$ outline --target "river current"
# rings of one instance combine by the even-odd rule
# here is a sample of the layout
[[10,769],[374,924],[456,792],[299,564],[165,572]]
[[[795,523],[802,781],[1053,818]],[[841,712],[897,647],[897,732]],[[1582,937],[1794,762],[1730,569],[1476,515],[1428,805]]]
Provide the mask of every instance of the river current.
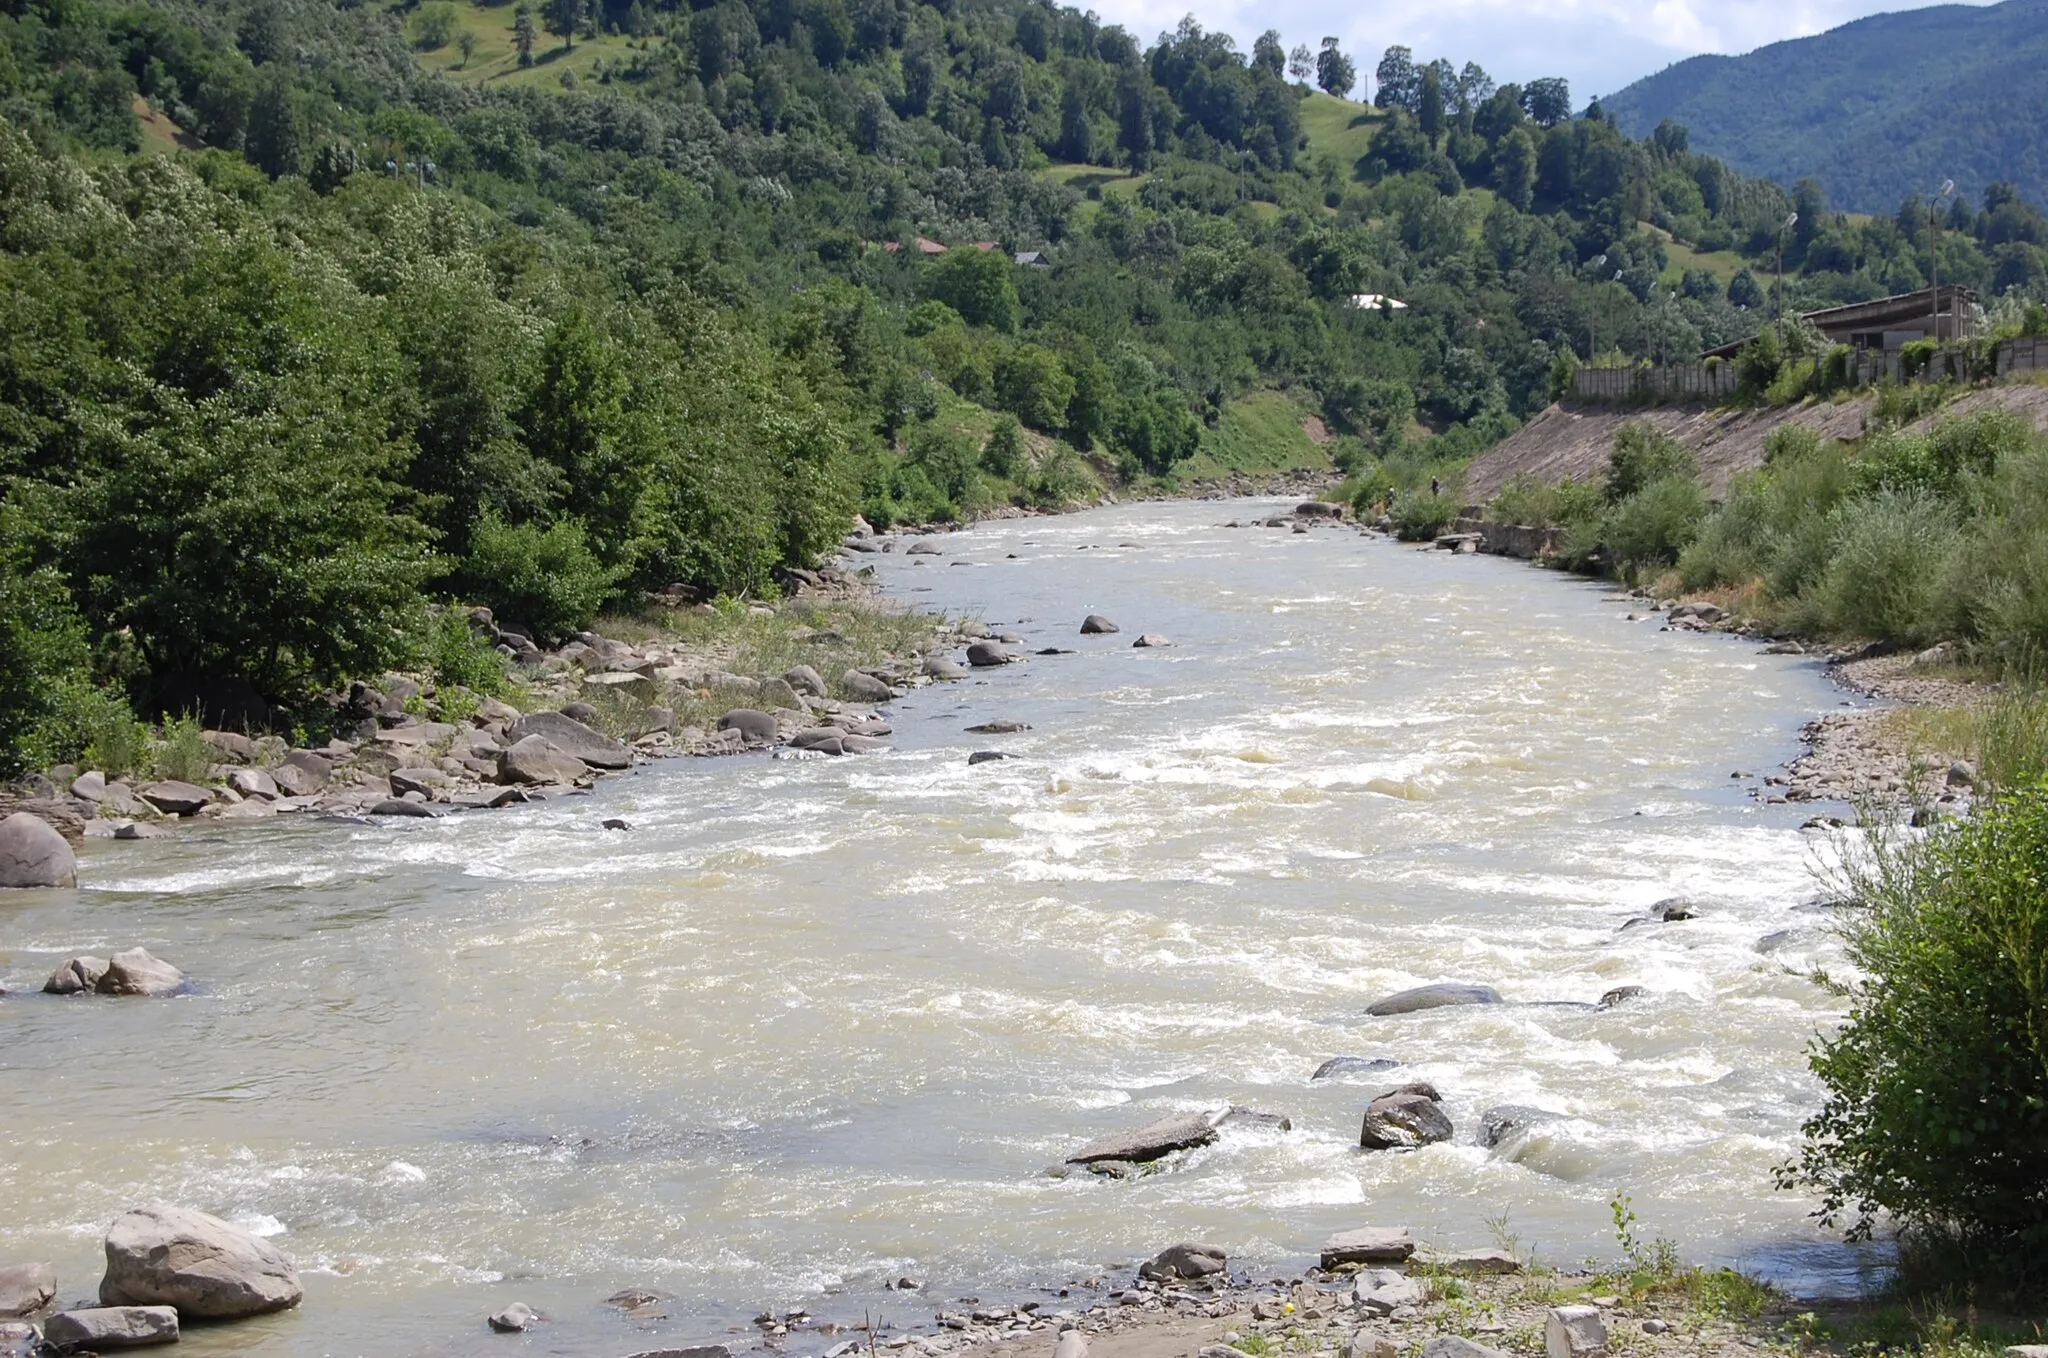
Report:
[[[1852,1284],[1856,1258],[1809,1226],[1810,1202],[1770,1185],[1818,1096],[1803,1051],[1839,1012],[1805,974],[1837,955],[1818,898],[1828,841],[1799,827],[1812,808],[1760,805],[1743,790],[1796,750],[1799,724],[1842,700],[1811,661],[1626,619],[1598,588],[1500,559],[1455,557],[1326,528],[1306,534],[1221,526],[1272,506],[1177,502],[987,524],[941,539],[943,556],[869,556],[892,595],[1076,651],[917,691],[894,705],[895,752],[840,760],[670,760],[603,782],[592,796],[438,820],[194,829],[171,841],[87,844],[78,889],[0,899],[0,985],[0,1054],[0,1260],[52,1260],[67,1302],[92,1295],[105,1225],[130,1204],[169,1199],[272,1234],[307,1274],[299,1312],[186,1335],[194,1354],[502,1353],[481,1318],[516,1298],[553,1317],[528,1348],[593,1356],[717,1338],[765,1308],[914,1321],[961,1294],[989,1298],[1124,1266],[1179,1238],[1211,1240],[1280,1276],[1339,1228],[1406,1224],[1425,1242],[1468,1248],[1510,1237],[1551,1264],[1615,1254],[1609,1199],[1628,1193],[1644,1234],[1806,1287]],[[1168,1113],[1238,1104],[1289,1116],[1292,1130],[1238,1126],[1167,1171],[1128,1183],[1042,1172],[1090,1138]],[[199,993],[167,1002],[59,1001],[31,993],[63,956],[142,944],[188,971]],[[1411,1155],[1357,1150],[1359,1115],[1373,1093],[1410,1079],[1441,1089],[1457,1138]],[[1373,999],[1436,980],[1490,983],[1512,1004],[1370,1019]],[[1481,1111],[1508,1103],[1561,1114],[1504,1156],[1477,1144]],[[1311,1083],[1318,1063],[1345,1054],[1404,1062],[1386,1075]],[[671,1294],[662,1319],[627,1320],[603,1299],[632,1285]],[[1671,895],[1699,902],[1695,920],[1621,928]],[[1649,994],[1606,1011],[1532,1002],[1588,1002],[1624,984]],[[1121,635],[1078,637],[1087,612],[1116,619]],[[1031,724],[1017,736],[966,734],[994,718]]]

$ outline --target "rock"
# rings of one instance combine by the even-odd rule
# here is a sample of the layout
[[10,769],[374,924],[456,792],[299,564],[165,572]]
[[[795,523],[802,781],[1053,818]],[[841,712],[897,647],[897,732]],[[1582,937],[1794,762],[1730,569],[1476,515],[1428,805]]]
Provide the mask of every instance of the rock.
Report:
[[560,710],[562,715],[572,720],[585,725],[601,720],[601,713],[594,705],[581,701],[572,701],[565,704]]
[[907,549],[906,555],[942,555],[942,550],[937,544],[927,541],[921,541],[911,544]]
[[1053,1358],[1088,1358],[1090,1344],[1087,1335],[1079,1330],[1065,1330],[1058,1336],[1053,1353]]
[[970,753],[967,761],[969,766],[990,762],[1010,759],[1015,757],[1007,753],[998,751],[978,751]]
[[1014,734],[1032,729],[1028,723],[1011,720],[996,720],[964,728],[968,733],[979,734]]
[[977,668],[995,667],[1010,664],[1018,658],[996,643],[987,641],[978,641],[969,645],[966,653],[969,666]]
[[720,1344],[643,1351],[628,1355],[627,1358],[733,1358],[730,1347]]
[[923,662],[922,667],[924,673],[933,678],[941,680],[957,680],[969,677],[969,669],[948,658],[940,656],[927,656]]
[[1537,1108],[1515,1105],[1504,1105],[1486,1109],[1480,1116],[1480,1145],[1490,1148],[1496,1147],[1517,1132],[1542,1123],[1558,1120],[1561,1115]]
[[39,816],[18,810],[0,821],[0,888],[47,888],[76,887],[76,857],[66,838]]
[[855,733],[849,733],[841,738],[842,752],[849,754],[876,753],[892,749],[890,741],[884,738],[866,736]]
[[[153,956],[145,949],[138,947],[113,954],[93,986],[96,994],[119,996],[165,997],[178,994],[188,987],[188,980],[178,968]],[[144,1302],[156,1300],[152,1298],[130,1298]]]
[[1502,1275],[1518,1273],[1523,1269],[1522,1261],[1510,1252],[1495,1247],[1444,1253],[1429,1253],[1423,1260],[1429,1267],[1452,1273],[1470,1275]]
[[56,1298],[57,1286],[54,1270],[48,1263],[31,1263],[0,1267],[0,1317],[15,1318],[31,1315],[45,1308]]
[[735,708],[724,713],[716,722],[716,729],[722,731],[736,731],[745,745],[754,746],[773,744],[778,736],[777,724],[773,716],[755,709]]
[[562,751],[594,768],[616,770],[628,767],[631,757],[623,744],[560,712],[540,711],[523,716],[508,729],[507,736],[514,744],[530,735],[541,735]]
[[97,804],[103,799],[106,793],[107,782],[104,774],[98,771],[88,771],[78,775],[71,783],[69,790],[74,797]]
[[175,1343],[180,1339],[178,1311],[169,1306],[120,1305],[60,1312],[50,1317],[44,1326],[45,1341],[59,1353],[90,1352]]
[[[1641,1328],[1644,1333],[1650,1335],[1662,1335],[1670,1330],[1670,1323],[1656,1318],[1643,1320]],[[2048,1346],[2023,1346],[2023,1350],[2036,1350],[2031,1358],[2048,1358]],[[2015,1350],[2007,1349],[2007,1356],[2013,1354]]]
[[1453,1132],[1451,1121],[1437,1100],[1420,1093],[1395,1093],[1375,1100],[1368,1106],[1362,1121],[1360,1144],[1364,1149],[1408,1149],[1450,1139]]
[[1367,1007],[1367,1014],[1375,1016],[1400,1015],[1442,1007],[1501,1004],[1503,1000],[1491,986],[1454,983],[1442,983],[1417,987],[1384,998]]
[[888,684],[862,671],[849,669],[841,677],[840,686],[852,701],[867,703],[886,703],[894,696]]
[[253,797],[237,803],[217,807],[219,819],[241,821],[274,818],[278,813],[277,804],[268,800]]
[[420,768],[404,768],[394,770],[387,776],[394,792],[401,794],[415,792],[424,797],[430,797],[437,791],[449,785],[451,779],[438,769]]
[[1975,788],[1978,776],[1976,766],[1968,761],[1956,761],[1950,765],[1945,774],[1945,784],[1951,788]]
[[1422,1349],[1420,1358],[1510,1358],[1509,1354],[1479,1344],[1471,1339],[1454,1335],[1443,1335],[1430,1340]]
[[1134,648],[1160,648],[1169,647],[1174,644],[1164,636],[1157,634],[1143,634],[1133,644]]
[[228,779],[228,787],[244,797],[258,797],[268,800],[276,800],[280,795],[278,786],[269,772],[259,768],[238,768],[231,772]]
[[1359,1272],[1354,1284],[1354,1303],[1362,1309],[1377,1315],[1386,1316],[1403,1307],[1420,1306],[1428,1300],[1428,1287],[1422,1280],[1384,1269],[1370,1269]]
[[1412,1082],[1385,1091],[1375,1096],[1375,1100],[1407,1095],[1414,1095],[1436,1102],[1441,1102],[1441,1095],[1434,1085],[1426,1082]]
[[514,1302],[499,1312],[487,1317],[487,1323],[492,1330],[501,1333],[518,1333],[526,1330],[539,1318],[533,1309],[523,1302]]
[[556,746],[543,735],[529,735],[514,743],[502,756],[500,762],[500,780],[507,783],[528,785],[571,783],[587,775],[588,769],[582,761]]
[[1153,1281],[1192,1280],[1226,1272],[1228,1256],[1222,1247],[1194,1242],[1183,1242],[1166,1248],[1139,1268],[1139,1277]]
[[1356,1331],[1345,1343],[1340,1351],[1340,1358],[1400,1358],[1402,1349],[1392,1338],[1369,1330]]
[[[656,696],[656,685],[653,679],[634,671],[612,671],[586,675],[583,680],[586,691],[594,693],[609,693],[644,703]],[[572,718],[580,723],[596,716],[594,709],[591,718]]]
[[1086,617],[1080,627],[1080,634],[1085,635],[1101,635],[1117,633],[1120,629],[1117,624],[1100,615],[1091,614]]
[[182,816],[195,814],[213,799],[205,789],[177,780],[164,780],[141,789],[140,794],[143,800],[164,814]]
[[828,691],[823,679],[816,669],[807,665],[796,665],[785,671],[782,677],[794,692],[809,697],[828,697]]
[[1415,1244],[1407,1228],[1367,1227],[1344,1232],[1332,1237],[1322,1246],[1319,1265],[1326,1271],[1348,1264],[1380,1265],[1406,1262],[1415,1253]]
[[117,825],[114,835],[115,839],[128,841],[171,837],[173,832],[160,825],[144,822],[125,821]]
[[1650,907],[1648,918],[1653,921],[1670,922],[1678,922],[1698,918],[1698,909],[1697,904],[1682,897],[1672,897],[1659,901]]
[[1596,1306],[1577,1305],[1555,1308],[1550,1311],[1545,1326],[1545,1339],[1548,1358],[1605,1358],[1608,1350],[1608,1337],[1600,1309]]
[[1595,1005],[1596,1009],[1603,1010],[1611,1009],[1629,1000],[1646,996],[1649,992],[1645,987],[1638,985],[1626,985],[1605,991]]
[[298,1304],[304,1293],[292,1262],[274,1246],[236,1225],[196,1210],[160,1204],[128,1212],[113,1223],[106,1238],[107,1270],[100,1287],[100,1300],[108,1306],[172,1305],[183,1318],[233,1319],[286,1309]]
[[283,763],[270,771],[274,782],[284,794],[296,797],[315,795],[326,787],[331,778],[332,762],[325,756],[311,750],[295,750],[288,753]]
[[494,697],[486,697],[480,700],[474,716],[475,720],[485,723],[509,724],[518,720],[521,714],[518,709]]
[[438,818],[442,813],[433,809],[422,800],[412,800],[405,798],[389,798],[377,802],[367,809],[366,815],[405,818]]
[[1354,1056],[1338,1056],[1327,1060],[1317,1067],[1311,1076],[1311,1080],[1323,1080],[1348,1075],[1373,1073],[1399,1067],[1401,1062],[1384,1058],[1366,1058]]
[[1113,1161],[1140,1163],[1158,1159],[1172,1152],[1209,1144],[1217,1138],[1217,1130],[1206,1114],[1174,1114],[1154,1121],[1136,1129],[1107,1136],[1092,1143],[1079,1152],[1066,1158],[1066,1163],[1083,1165]]

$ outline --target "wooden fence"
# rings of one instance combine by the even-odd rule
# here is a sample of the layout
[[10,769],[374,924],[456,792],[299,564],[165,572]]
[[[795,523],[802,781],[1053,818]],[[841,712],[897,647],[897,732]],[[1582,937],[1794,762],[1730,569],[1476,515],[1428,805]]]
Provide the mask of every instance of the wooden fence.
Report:
[[[1578,368],[1573,373],[1569,399],[1576,402],[1603,404],[1650,403],[1661,401],[1717,402],[1734,397],[1739,386],[1735,363],[1726,361],[1618,368]],[[1930,356],[1922,371],[1906,377],[1902,351],[1862,350],[1850,355],[1847,373],[1848,386],[1859,388],[1882,382],[1969,380],[1973,360],[1962,350],[1943,349]],[[2001,341],[1992,357],[1995,375],[2048,371],[2048,338],[2033,337]]]

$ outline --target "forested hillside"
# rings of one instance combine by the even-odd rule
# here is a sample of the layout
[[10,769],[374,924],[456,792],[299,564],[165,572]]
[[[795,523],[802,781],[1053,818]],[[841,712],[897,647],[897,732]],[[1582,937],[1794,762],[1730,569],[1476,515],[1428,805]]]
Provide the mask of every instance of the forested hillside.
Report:
[[1943,5],[1862,19],[1814,37],[1774,44],[1742,56],[1701,56],[1682,61],[1603,100],[1627,130],[1643,135],[1668,117],[1689,126],[1696,146],[1747,173],[1787,183],[1809,176],[1825,183],[1839,208],[1888,214],[1907,196],[1933,194],[1949,179],[1973,202],[1993,183],[2008,182],[2036,203],[2048,198],[2048,0],[2007,0],[1991,6]]
[[[1390,50],[1377,64],[1374,106],[1352,103],[1354,58],[1263,34],[1247,50],[1190,22],[1152,42],[1031,0],[721,0],[716,4],[337,4],[322,0],[0,0],[0,762],[72,754],[111,713],[178,711],[228,689],[311,720],[310,693],[395,663],[428,664],[454,643],[427,618],[441,601],[481,602],[543,634],[559,634],[651,588],[759,594],[837,540],[857,510],[880,523],[968,516],[1011,502],[1057,507],[1116,483],[1295,456],[1315,415],[1340,466],[1413,481],[1484,446],[1541,406],[1576,355],[1681,355],[1752,332],[1789,193],[1693,153],[1676,124],[1631,142],[1604,116],[1573,117],[1561,80],[1498,84],[1479,68]],[[1787,250],[1796,300],[1834,300],[1921,285],[1934,237],[1912,221],[1851,224],[1812,207]],[[1942,279],[2026,290],[2044,278],[2041,216],[2002,191],[1982,215],[1955,204],[1939,235]]]

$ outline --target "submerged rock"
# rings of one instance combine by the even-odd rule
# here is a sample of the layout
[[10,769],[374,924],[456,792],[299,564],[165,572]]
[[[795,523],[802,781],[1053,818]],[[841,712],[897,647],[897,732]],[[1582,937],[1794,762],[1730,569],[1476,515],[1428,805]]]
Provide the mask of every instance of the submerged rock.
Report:
[[1107,618],[1100,615],[1091,614],[1086,617],[1080,627],[1080,634],[1085,635],[1104,635],[1120,632],[1119,626]]
[[1367,1007],[1367,1014],[1375,1016],[1394,1016],[1444,1007],[1502,1004],[1501,996],[1491,986],[1459,983],[1439,983],[1414,988],[1388,996]]
[[175,1343],[180,1339],[178,1311],[170,1306],[137,1306],[121,1305],[61,1312],[50,1317],[44,1324],[45,1342],[59,1353],[94,1352]]
[[190,983],[177,967],[154,956],[145,949],[139,947],[116,953],[109,959],[106,969],[93,986],[97,994],[116,996],[166,997],[181,993]]
[[1385,1058],[1366,1058],[1355,1056],[1337,1056],[1329,1059],[1320,1064],[1312,1074],[1310,1080],[1323,1080],[1352,1075],[1375,1073],[1399,1067],[1401,1062]]
[[45,1262],[0,1267],[0,1317],[15,1318],[30,1315],[42,1310],[55,1301],[57,1282],[53,1268]]
[[1453,1124],[1432,1092],[1394,1092],[1376,1099],[1367,1108],[1361,1124],[1360,1145],[1366,1149],[1410,1149],[1450,1139],[1453,1133]]
[[43,987],[44,994],[63,995],[93,992],[108,966],[108,959],[87,955],[82,955],[67,960],[54,971]]
[[1119,1161],[1139,1163],[1157,1159],[1173,1152],[1209,1144],[1219,1135],[1212,1120],[1207,1114],[1172,1114],[1135,1129],[1105,1136],[1066,1158],[1066,1163],[1087,1165],[1099,1162]]

